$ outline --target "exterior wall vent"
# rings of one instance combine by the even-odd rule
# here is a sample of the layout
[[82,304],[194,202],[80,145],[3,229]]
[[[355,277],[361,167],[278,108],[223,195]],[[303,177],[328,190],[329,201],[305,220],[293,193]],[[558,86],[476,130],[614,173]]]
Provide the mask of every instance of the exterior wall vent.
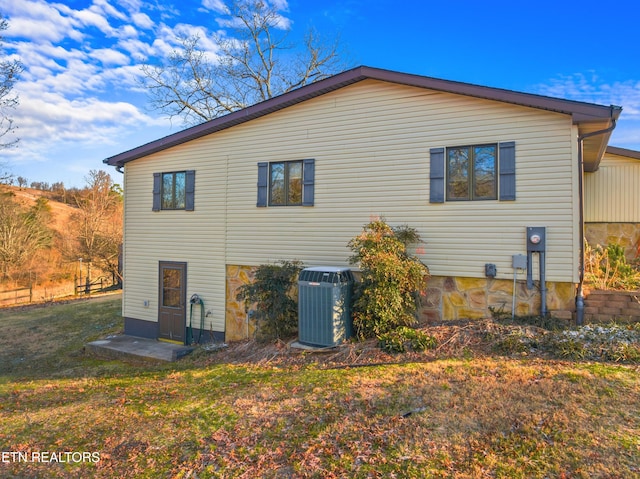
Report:
[[300,272],[298,284],[299,342],[307,345],[321,347],[333,347],[352,336],[353,332],[351,313],[351,304],[354,279],[353,273],[348,268],[330,267],[313,267],[304,269]]

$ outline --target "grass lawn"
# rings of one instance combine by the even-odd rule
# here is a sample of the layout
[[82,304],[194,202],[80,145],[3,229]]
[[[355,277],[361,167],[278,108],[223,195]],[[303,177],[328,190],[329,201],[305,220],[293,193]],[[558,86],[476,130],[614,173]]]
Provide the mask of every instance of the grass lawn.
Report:
[[442,355],[408,363],[330,368],[310,360],[306,364],[225,362],[224,353],[199,350],[192,356],[173,364],[141,365],[96,359],[82,352],[86,342],[120,330],[120,297],[20,311],[0,311],[0,477],[120,478],[293,477],[377,477],[640,478],[640,368],[636,365],[480,354],[467,347],[461,355]]

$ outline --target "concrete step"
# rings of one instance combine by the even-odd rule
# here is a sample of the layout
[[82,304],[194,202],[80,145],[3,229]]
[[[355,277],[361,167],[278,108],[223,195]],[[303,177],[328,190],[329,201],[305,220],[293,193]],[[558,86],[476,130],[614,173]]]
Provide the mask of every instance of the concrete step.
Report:
[[100,340],[87,343],[86,347],[88,351],[99,356],[115,359],[127,359],[147,361],[159,361],[170,362],[175,361],[191,353],[194,348],[184,345],[163,342],[151,339],[141,338],[125,335],[119,335]]

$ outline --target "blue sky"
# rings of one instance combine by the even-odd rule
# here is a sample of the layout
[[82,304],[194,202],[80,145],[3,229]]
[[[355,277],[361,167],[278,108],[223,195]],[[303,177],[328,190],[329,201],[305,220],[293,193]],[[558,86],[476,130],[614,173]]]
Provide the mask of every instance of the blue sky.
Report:
[[[640,36],[637,30],[640,8],[631,0],[617,2],[557,0],[531,2],[501,1],[303,0],[270,0],[292,26],[291,39],[300,39],[310,26],[328,38],[339,35],[348,66],[362,65],[563,98],[624,107],[610,144],[640,151]],[[106,169],[119,182],[119,174],[102,164],[103,159],[185,128],[179,119],[170,121],[159,112],[150,111],[145,93],[139,86],[140,64],[157,60],[173,49],[180,34],[198,33],[203,37],[220,30],[220,3],[225,0],[68,0],[60,2],[37,0],[0,0],[0,12],[9,20],[9,29],[4,32],[5,54],[18,56],[26,68],[14,91],[21,97],[18,109],[11,114],[18,128],[19,147],[0,151],[0,163],[8,163],[11,171],[32,181],[63,182],[68,186],[82,186],[89,169]]]

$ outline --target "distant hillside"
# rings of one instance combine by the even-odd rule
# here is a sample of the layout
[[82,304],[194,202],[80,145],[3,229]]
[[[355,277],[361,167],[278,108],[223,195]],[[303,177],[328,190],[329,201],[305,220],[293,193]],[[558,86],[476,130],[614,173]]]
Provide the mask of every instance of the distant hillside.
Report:
[[51,198],[52,193],[50,192],[25,187],[21,188],[14,186],[2,186],[0,191],[10,191],[14,193],[15,199],[26,206],[30,206],[34,205],[37,199],[41,197],[46,198],[51,209],[53,223],[50,226],[58,232],[63,232],[68,230],[69,221],[71,216],[78,209],[74,207]]
[[[104,277],[109,284],[120,278],[119,251],[122,240],[122,196],[115,187],[109,175],[101,171],[92,172],[92,183],[83,189],[58,187],[34,188],[0,185],[0,195],[11,196],[11,203],[3,203],[3,221],[0,225],[3,229],[3,243],[0,250],[0,289],[5,291],[23,287],[68,285],[73,294],[75,282],[84,284],[88,275],[92,281],[100,279],[100,287],[104,286]],[[42,209],[29,210],[45,198],[49,215],[42,215]],[[77,198],[82,207],[74,206]]]

